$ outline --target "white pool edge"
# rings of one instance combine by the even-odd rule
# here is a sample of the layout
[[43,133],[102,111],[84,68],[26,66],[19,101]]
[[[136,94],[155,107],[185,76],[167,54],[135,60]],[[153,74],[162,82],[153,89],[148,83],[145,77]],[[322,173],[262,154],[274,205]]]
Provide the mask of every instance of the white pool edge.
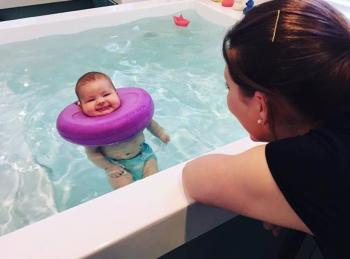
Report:
[[[0,22],[0,34],[1,32],[0,44],[4,44],[14,42],[34,39],[40,37],[54,35],[75,33],[96,28],[114,26],[130,22],[134,20],[147,17],[167,15],[189,9],[195,9],[205,18],[223,26],[228,26],[231,24],[229,17],[236,20],[242,17],[241,13],[228,8],[221,7],[220,5],[209,0],[150,0],[135,3],[131,3],[85,10],[68,12],[64,13],[13,20]],[[214,8],[216,11],[216,15],[211,12]]]
[[[66,258],[156,258],[194,238],[210,230],[235,216],[233,213],[205,206],[194,205],[192,200],[187,197],[182,186],[181,174],[184,162],[153,176],[97,198],[0,237],[0,248],[1,258],[36,258]],[[237,141],[212,151],[214,153],[239,153],[257,144],[246,138]]]
[[[143,180],[80,205],[0,237],[0,258],[81,258],[155,258],[173,249],[191,239],[219,225],[234,216],[234,214],[208,207],[193,204],[186,196],[182,187],[181,174],[184,162]],[[136,15],[139,19],[148,16],[151,9],[158,16],[170,14],[188,9],[195,9],[202,17],[225,26],[230,25],[242,15],[210,1],[175,0],[142,2],[75,12],[5,22],[0,24],[0,34],[7,36],[1,38],[0,44],[31,39],[43,36],[77,32],[98,27],[111,26],[132,21]],[[233,153],[240,152],[256,144],[245,138],[213,151],[220,153]],[[73,23],[76,26],[67,26]]]

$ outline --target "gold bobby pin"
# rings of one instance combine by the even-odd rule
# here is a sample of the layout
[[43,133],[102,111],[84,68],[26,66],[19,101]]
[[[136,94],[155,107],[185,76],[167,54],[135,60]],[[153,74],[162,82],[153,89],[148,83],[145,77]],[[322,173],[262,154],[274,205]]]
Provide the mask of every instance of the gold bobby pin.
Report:
[[275,37],[277,28],[280,15],[280,10],[277,11],[277,16],[275,24],[272,38],[272,42],[276,41],[275,40]]

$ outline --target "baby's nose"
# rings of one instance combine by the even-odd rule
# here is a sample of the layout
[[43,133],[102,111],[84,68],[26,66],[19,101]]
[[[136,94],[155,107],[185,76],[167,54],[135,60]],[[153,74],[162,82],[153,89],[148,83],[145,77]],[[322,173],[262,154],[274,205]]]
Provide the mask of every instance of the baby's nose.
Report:
[[105,101],[103,97],[100,97],[97,99],[97,103],[100,104],[105,102]]

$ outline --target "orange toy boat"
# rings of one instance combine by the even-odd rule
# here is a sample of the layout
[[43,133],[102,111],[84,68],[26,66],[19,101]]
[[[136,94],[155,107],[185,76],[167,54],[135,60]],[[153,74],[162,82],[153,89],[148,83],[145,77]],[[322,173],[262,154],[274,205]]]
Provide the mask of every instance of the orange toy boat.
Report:
[[184,27],[189,26],[187,25],[191,22],[190,21],[186,19],[181,15],[179,16],[173,16],[174,23],[178,26]]

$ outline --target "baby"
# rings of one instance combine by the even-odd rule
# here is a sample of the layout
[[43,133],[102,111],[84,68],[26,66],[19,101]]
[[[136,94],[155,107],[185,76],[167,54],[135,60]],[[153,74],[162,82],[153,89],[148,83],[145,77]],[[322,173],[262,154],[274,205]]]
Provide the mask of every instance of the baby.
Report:
[[[97,166],[106,170],[110,182],[113,188],[119,188],[128,184],[134,181],[153,174],[158,171],[158,167],[156,157],[151,148],[146,142],[142,130],[134,137],[123,142],[110,145],[95,147],[85,147],[87,157]],[[88,72],[78,79],[76,84],[75,91],[78,98],[78,104],[84,114],[88,116],[100,116],[108,114],[118,109],[121,104],[120,99],[111,79],[105,74],[100,72]],[[147,128],[152,134],[160,139],[164,143],[169,143],[170,137],[158,123],[152,119]]]

